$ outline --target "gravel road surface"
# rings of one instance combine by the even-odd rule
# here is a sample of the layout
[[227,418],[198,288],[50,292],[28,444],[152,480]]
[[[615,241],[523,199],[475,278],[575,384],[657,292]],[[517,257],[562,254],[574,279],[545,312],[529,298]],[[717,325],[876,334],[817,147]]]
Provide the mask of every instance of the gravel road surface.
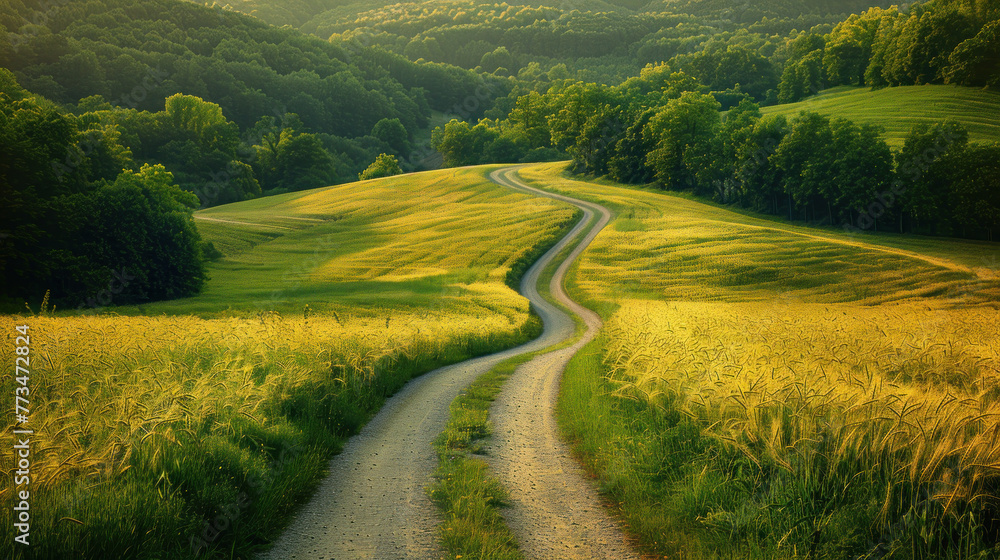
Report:
[[583,209],[586,217],[523,276],[521,289],[545,323],[541,337],[516,348],[438,369],[411,381],[384,406],[374,419],[330,461],[329,475],[270,550],[258,558],[262,560],[311,559],[434,559],[444,557],[436,536],[437,512],[425,491],[438,462],[431,442],[445,427],[451,401],[477,377],[511,356],[543,349],[573,336],[575,328],[569,316],[541,298],[536,287],[541,271],[587,227],[595,213],[600,221],[554,275],[552,293],[587,321],[588,333],[572,347],[538,357],[518,368],[495,405],[494,467],[510,490],[515,505],[506,514],[527,555],[532,558],[631,558],[621,533],[603,511],[591,482],[587,481],[558,439],[552,413],[560,372],[574,350],[593,337],[600,323],[596,315],[568,300],[560,286],[565,270],[610,218],[607,208],[534,189],[516,180],[516,168],[506,168],[493,173],[490,178],[504,186],[568,202]]
[[[502,512],[527,558],[540,560],[557,559],[620,559],[639,558],[627,541],[619,525],[608,515],[593,484],[570,453],[569,447],[560,439],[554,414],[562,372],[572,356],[596,335],[602,324],[597,314],[571,300],[563,290],[564,274],[571,264],[610,220],[610,212],[602,206],[566,198],[533,189],[518,180],[510,170],[501,170],[493,175],[493,180],[512,187],[574,203],[599,218],[597,224],[559,267],[550,284],[550,290],[554,297],[583,319],[587,329],[583,337],[567,348],[540,355],[520,366],[507,381],[491,409],[490,416],[494,429],[487,460],[493,471],[510,493],[511,506]],[[550,314],[562,313],[557,309],[550,308]]]

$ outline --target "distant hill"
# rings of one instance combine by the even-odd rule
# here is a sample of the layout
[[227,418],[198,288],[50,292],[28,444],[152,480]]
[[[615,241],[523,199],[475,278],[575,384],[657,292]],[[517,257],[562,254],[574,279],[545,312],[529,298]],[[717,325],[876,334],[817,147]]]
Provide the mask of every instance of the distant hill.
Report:
[[792,117],[802,111],[813,111],[829,116],[843,117],[856,122],[877,124],[885,128],[885,138],[891,147],[902,147],[903,140],[914,124],[941,122],[948,118],[958,120],[969,130],[971,142],[983,142],[1000,141],[1000,93],[971,88],[946,85],[923,85],[919,86],[903,86],[876,90],[846,86],[829,89],[800,102],[762,108],[763,114],[781,114]]
[[462,70],[381,58],[362,46],[337,46],[291,29],[279,29],[236,13],[210,10],[195,4],[173,0],[148,0],[139,4],[123,0],[95,0],[84,3],[68,3],[40,13],[18,0],[12,0],[11,11],[0,18],[0,54],[0,66],[13,70],[24,87],[59,103],[73,103],[98,93],[116,104],[125,96],[127,105],[152,111],[163,109],[163,100],[176,92],[199,96],[221,105],[226,115],[245,129],[279,108],[296,113],[315,131],[355,138],[369,133],[375,123],[384,118],[399,118],[410,132],[424,125],[431,109],[444,110],[474,94],[482,79]]
[[887,7],[894,2],[871,0],[769,0],[759,1],[737,0],[653,0],[645,4],[641,11],[664,11],[727,19],[736,23],[751,23],[759,21],[763,18],[793,18],[806,15],[829,16],[847,15],[861,12],[871,7]]
[[[728,19],[740,23],[752,23],[764,18],[793,18],[805,15],[829,16],[856,13],[873,6],[887,7],[891,2],[872,0],[768,0],[764,1],[704,0],[576,0],[572,2],[561,0],[523,0],[505,3],[512,6],[551,7],[566,11],[638,13],[649,12],[669,12]],[[205,1],[210,5],[214,4],[252,15],[275,25],[303,26],[313,18],[322,15],[322,19],[343,18],[401,3],[396,0],[371,0],[367,1],[349,0],[229,0],[225,2]],[[426,0],[406,3],[427,6],[451,3],[447,0]],[[476,0],[474,4],[486,6],[501,5],[502,1]]]
[[[576,79],[614,84],[636,74],[645,64],[665,61],[676,55],[699,51],[711,37],[732,34],[745,27],[755,34],[764,33],[748,46],[770,57],[778,43],[766,44],[795,30],[808,30],[819,24],[837,24],[849,14],[875,6],[886,7],[890,0],[833,0],[817,2],[806,0],[772,0],[754,3],[723,0],[555,0],[529,1],[434,0],[401,3],[382,0],[361,3],[354,0],[232,0],[224,7],[246,13],[275,25],[290,25],[325,40],[335,35],[354,36],[364,34],[367,41],[413,60],[423,59],[501,75],[515,75],[532,63],[539,63],[543,72],[564,63]],[[498,57],[491,56],[500,48],[507,50]]]
[[[274,25],[290,25],[294,27],[301,27],[315,17],[322,15],[324,19],[337,18],[350,18],[362,13],[402,3],[397,0],[370,0],[366,1],[350,0],[231,0],[219,2],[205,0],[205,4],[218,6],[252,15]],[[572,3],[572,9],[583,11],[627,11],[642,10],[649,2],[645,0],[612,0],[607,2],[600,0],[577,0]],[[507,3],[517,6],[543,6],[559,8],[565,3],[560,0],[530,1]],[[406,3],[422,5],[437,5],[450,2],[446,0],[426,0]],[[498,5],[502,2],[484,1],[476,1],[475,4],[487,6]]]

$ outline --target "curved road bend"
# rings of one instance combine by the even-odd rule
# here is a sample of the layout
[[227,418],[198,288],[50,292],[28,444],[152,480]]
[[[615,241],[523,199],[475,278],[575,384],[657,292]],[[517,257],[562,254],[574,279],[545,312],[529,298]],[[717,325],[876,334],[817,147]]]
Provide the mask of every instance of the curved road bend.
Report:
[[585,321],[586,333],[571,346],[538,356],[518,368],[507,381],[490,411],[494,434],[488,449],[487,461],[494,473],[509,491],[511,505],[502,512],[528,559],[624,559],[639,558],[627,541],[622,530],[606,511],[595,488],[560,437],[554,415],[562,373],[572,356],[595,337],[602,324],[597,314],[571,300],[563,289],[564,276],[568,268],[610,220],[610,212],[603,206],[541,191],[525,185],[508,168],[494,173],[490,178],[504,185],[577,205],[590,215],[598,213],[599,222],[559,267],[550,284],[551,294]]
[[[528,187],[512,176],[517,168],[507,168],[494,172],[490,178],[501,185],[574,204],[584,210],[585,218],[525,273],[520,290],[545,322],[541,337],[513,349],[440,368],[415,379],[387,401],[377,415],[329,462],[329,474],[268,552],[260,556],[260,560],[313,559],[433,559],[443,557],[436,534],[437,513],[425,490],[438,463],[431,442],[445,428],[451,401],[477,377],[507,358],[556,344],[574,335],[575,325],[569,316],[540,297],[536,286],[542,270],[588,225],[595,213],[600,216],[597,224],[559,268],[552,281],[552,293],[587,321],[588,329],[583,341],[593,338],[600,323],[596,315],[571,301],[560,287],[567,268],[611,218],[607,208]],[[526,392],[526,406],[534,407],[526,424],[508,410],[511,400],[503,395],[496,405],[494,452],[498,454],[494,464],[512,494],[511,524],[529,557],[551,559],[584,555],[588,558],[629,558],[622,536],[602,511],[595,491],[559,442],[551,412],[559,375],[572,353],[569,348],[535,358],[520,367],[505,387],[503,394]],[[535,544],[538,540],[560,543],[552,555]],[[545,494],[537,495],[531,487],[544,481],[549,487]],[[565,488],[572,496],[560,499],[558,488]],[[586,508],[584,516],[565,507]],[[547,433],[530,433],[539,429],[538,423],[544,424]],[[551,465],[540,465],[539,460],[557,461]],[[547,449],[530,449],[531,445],[546,445]],[[518,481],[520,475],[540,478]],[[519,380],[528,380],[528,385],[513,385]],[[538,500],[556,500],[545,505]],[[523,467],[518,458],[528,461]]]

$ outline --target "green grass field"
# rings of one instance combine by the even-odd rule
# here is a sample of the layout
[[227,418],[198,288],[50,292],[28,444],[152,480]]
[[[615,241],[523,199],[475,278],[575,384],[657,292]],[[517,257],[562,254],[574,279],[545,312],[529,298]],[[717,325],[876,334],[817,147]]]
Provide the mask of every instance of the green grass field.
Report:
[[572,210],[544,200],[497,188],[485,179],[484,169],[450,169],[373,181],[358,182],[242,202],[198,211],[194,217],[200,233],[225,255],[209,267],[210,281],[202,294],[192,298],[156,303],[118,312],[214,315],[218,313],[235,314],[272,310],[299,313],[306,303],[317,313],[353,311],[375,313],[381,308],[393,310],[468,305],[469,296],[514,294],[503,285],[504,276],[544,238],[550,237],[574,216]]
[[899,148],[914,124],[943,122],[947,118],[957,119],[969,130],[971,142],[1000,142],[1000,93],[947,85],[924,85],[887,88],[876,90],[846,86],[829,89],[800,102],[762,108],[763,114],[779,114],[791,117],[804,110],[817,112],[824,115],[842,117],[860,123],[880,125],[885,128],[885,138],[891,147]]
[[985,558],[1000,553],[995,528],[1000,520],[995,504],[1000,447],[993,435],[1000,427],[1000,271],[997,244],[894,236],[891,242],[770,221],[659,192],[576,180],[563,175],[564,164],[526,168],[520,175],[536,185],[611,206],[617,216],[572,269],[569,294],[605,317],[603,334],[575,357],[564,375],[558,416],[564,430],[619,512],[650,553],[682,558]]

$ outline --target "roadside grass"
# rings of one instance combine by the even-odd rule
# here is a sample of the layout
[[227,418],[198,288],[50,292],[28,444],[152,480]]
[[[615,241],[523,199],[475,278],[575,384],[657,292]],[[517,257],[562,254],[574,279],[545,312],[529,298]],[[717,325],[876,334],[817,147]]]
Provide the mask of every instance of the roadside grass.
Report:
[[[439,466],[434,476],[435,480],[428,488],[428,493],[439,509],[443,520],[439,527],[442,546],[452,558],[487,560],[517,560],[523,558],[515,538],[502,516],[501,508],[508,506],[506,489],[490,472],[487,463],[479,457],[492,434],[488,411],[506,382],[517,368],[537,356],[572,344],[583,333],[584,323],[563,305],[552,298],[550,288],[551,281],[558,266],[572,251],[578,242],[596,223],[596,216],[577,237],[557,254],[550,265],[539,275],[538,286],[540,295],[570,315],[576,324],[576,332],[567,340],[551,347],[505,360],[479,377],[450,404],[450,421],[434,443],[439,459]],[[537,257],[541,257],[545,251],[538,250]],[[576,218],[582,217],[582,212],[578,212]],[[515,283],[512,276],[508,284]]]
[[813,111],[830,117],[841,117],[863,124],[873,124],[881,126],[885,129],[884,137],[891,147],[900,148],[913,125],[921,123],[939,123],[951,117],[961,123],[969,130],[971,142],[993,142],[1000,138],[1000,94],[980,89],[947,85],[921,85],[875,89],[843,86],[825,90],[814,96],[796,103],[771,106],[762,108],[764,114],[778,114],[793,117],[803,110]]
[[993,558],[1000,554],[1000,518],[996,498],[1000,493],[1000,343],[996,268],[983,264],[983,245],[919,238],[923,258],[886,252],[849,236],[772,222],[656,193],[565,178],[560,164],[527,168],[520,175],[547,188],[613,205],[619,215],[571,270],[568,290],[572,298],[602,313],[607,329],[572,359],[564,375],[557,418],[584,464],[598,477],[609,499],[649,552],[673,558]]
[[[33,502],[32,535],[39,535],[30,557],[119,558],[244,557],[276,534],[295,505],[305,500],[323,473],[330,456],[380,408],[382,402],[414,376],[439,366],[507,348],[537,336],[537,325],[527,320],[526,305],[518,313],[526,322],[497,331],[487,321],[467,319],[442,325],[432,318],[401,317],[422,334],[386,332],[384,320],[360,321],[344,329],[332,321],[270,318],[256,322],[232,319],[116,317],[0,319],[7,332],[22,322],[29,325],[34,348],[31,425],[36,435],[32,458],[32,494],[42,498]],[[11,500],[13,470],[5,470],[4,502]],[[9,424],[2,444],[13,445]],[[13,391],[13,379],[3,381],[3,389]],[[12,522],[10,507],[2,516]]]
[[[518,345],[539,335],[527,302],[504,284],[509,272],[564,228],[573,211],[491,185],[480,170],[452,170],[319,190],[213,209],[208,214],[230,222],[211,222],[204,233],[227,256],[213,267],[208,291],[198,298],[95,314],[67,312],[0,317],[6,342],[0,352],[4,364],[13,364],[14,325],[29,324],[31,340],[32,516],[32,558],[246,558],[274,538],[322,477],[329,459],[408,379],[437,367]],[[7,466],[0,477],[0,503],[12,502],[14,471]],[[391,256],[392,270],[369,266],[377,254]],[[446,255],[435,271],[424,270],[435,249]],[[7,369],[0,390],[13,394],[15,379]],[[7,420],[0,444],[11,450],[12,424]],[[0,546],[3,556],[17,558],[10,541]],[[10,506],[0,516],[4,523],[14,523]],[[416,252],[401,251],[409,235]]]

